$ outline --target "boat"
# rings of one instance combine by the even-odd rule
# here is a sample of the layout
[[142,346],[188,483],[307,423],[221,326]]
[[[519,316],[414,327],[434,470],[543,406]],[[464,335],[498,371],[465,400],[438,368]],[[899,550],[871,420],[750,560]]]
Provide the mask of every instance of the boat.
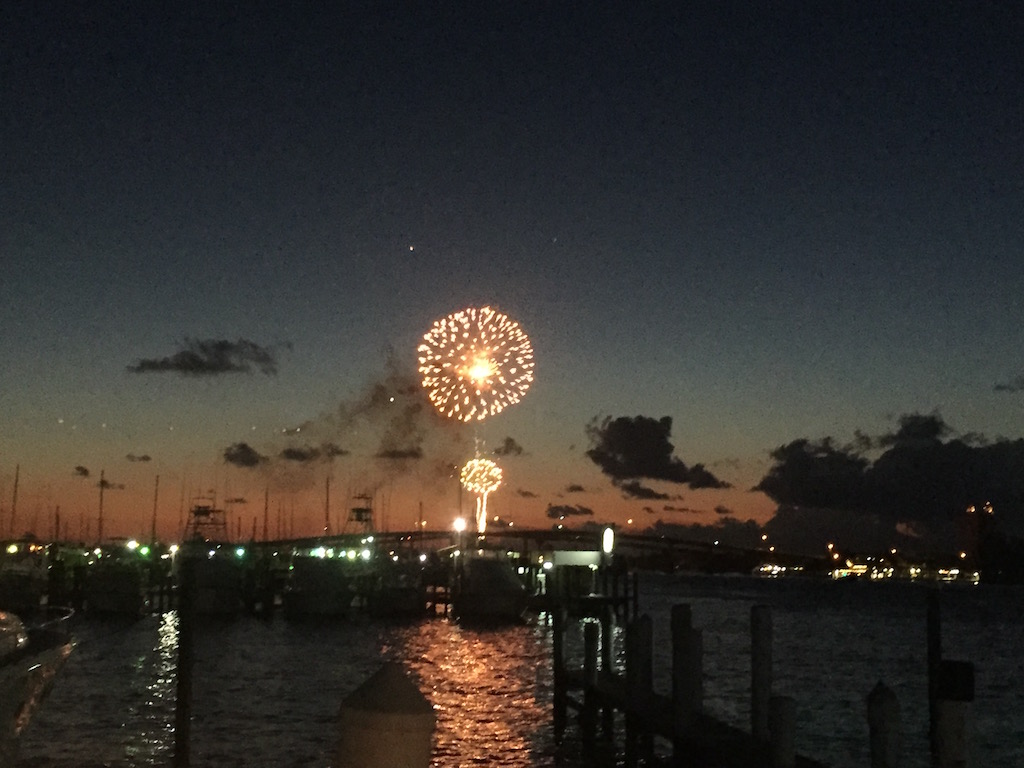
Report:
[[393,559],[381,562],[369,596],[369,607],[372,614],[383,617],[414,618],[422,616],[426,613],[427,597],[423,564],[417,560],[407,561],[397,561]]
[[46,594],[48,579],[48,565],[45,545],[32,539],[5,542],[0,558],[0,610],[6,610],[22,616],[30,615],[39,610]]
[[227,542],[226,512],[216,507],[212,499],[196,499],[190,509],[184,542],[175,555],[174,569],[180,590],[184,569],[190,569],[193,581],[192,607],[196,614],[205,615],[235,616],[240,613],[243,606],[243,560],[246,554],[246,548]]
[[513,565],[500,553],[483,550],[461,554],[462,562],[457,566],[451,600],[452,615],[458,620],[468,622],[491,623],[518,622],[523,620],[528,608],[528,594]]
[[282,607],[285,617],[291,619],[343,617],[349,614],[356,594],[353,582],[345,561],[339,558],[301,555],[293,558],[282,597]]
[[27,627],[15,613],[0,611],[0,765],[9,766],[15,763],[20,736],[48,694],[72,650],[73,645],[69,628],[72,611],[68,609],[50,609],[44,617]]
[[136,551],[138,547],[137,542],[126,542],[118,545],[95,549],[85,572],[84,595],[86,611],[97,613],[138,616],[143,614],[147,606],[148,572]]

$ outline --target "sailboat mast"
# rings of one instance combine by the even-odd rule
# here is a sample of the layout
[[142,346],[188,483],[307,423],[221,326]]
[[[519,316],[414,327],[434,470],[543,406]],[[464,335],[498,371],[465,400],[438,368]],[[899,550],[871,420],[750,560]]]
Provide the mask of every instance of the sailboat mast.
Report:
[[99,501],[98,520],[97,543],[102,543],[103,537],[103,508],[104,492],[106,484],[105,479],[105,471],[101,469],[101,473],[99,485]]
[[16,467],[14,482],[11,513],[10,518],[10,534],[12,538],[17,537],[16,528],[16,519],[18,492],[20,471],[20,463]]

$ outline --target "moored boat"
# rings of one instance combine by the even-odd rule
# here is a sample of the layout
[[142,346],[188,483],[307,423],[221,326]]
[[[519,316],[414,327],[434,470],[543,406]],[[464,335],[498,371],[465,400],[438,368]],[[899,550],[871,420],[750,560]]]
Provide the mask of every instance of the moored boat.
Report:
[[285,616],[290,619],[341,617],[349,613],[356,595],[351,575],[344,560],[332,558],[313,556],[298,556],[293,559],[282,597],[282,606]]
[[0,611],[0,766],[14,765],[21,734],[51,689],[55,679],[73,648],[69,630],[71,610],[52,610],[36,624],[26,626],[16,614]]
[[522,620],[528,608],[528,597],[526,588],[519,578],[513,565],[500,554],[482,550],[462,555],[463,560],[458,567],[452,594],[452,613],[455,618],[464,621],[490,623],[514,622]]

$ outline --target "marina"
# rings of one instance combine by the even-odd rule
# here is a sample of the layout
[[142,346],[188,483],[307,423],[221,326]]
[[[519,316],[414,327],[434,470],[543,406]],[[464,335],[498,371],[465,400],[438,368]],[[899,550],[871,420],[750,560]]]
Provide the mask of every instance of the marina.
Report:
[[[929,765],[927,596],[933,587],[905,580],[840,582],[831,579],[677,574],[564,564],[515,574],[529,599],[522,621],[461,621],[451,612],[455,581],[414,590],[416,608],[394,613],[381,609],[386,599],[381,587],[386,575],[363,579],[367,592],[353,591],[343,614],[297,617],[287,611],[287,577],[267,600],[242,601],[239,612],[197,615],[193,631],[190,742],[193,764],[331,766],[338,704],[385,661],[400,662],[438,711],[433,765],[455,767],[492,755],[496,766],[594,765],[593,743],[613,745],[598,751],[617,766],[645,754],[643,765],[670,761],[673,749],[669,731],[635,740],[626,715],[613,716],[610,732],[586,710],[585,668],[593,668],[594,630],[603,627],[598,666],[621,680],[607,684],[605,692],[622,689],[629,674],[630,626],[641,617],[648,621],[649,686],[654,696],[671,696],[675,655],[670,633],[675,609],[683,603],[703,638],[702,680],[704,733],[738,734],[751,732],[751,611],[756,605],[771,609],[774,626],[774,691],[791,700],[795,752],[813,757],[796,765],[868,766],[867,695],[883,680],[902,702],[903,763],[913,768]],[[143,615],[82,610],[73,620],[74,648],[49,697],[23,735],[19,768],[169,766],[174,754],[180,614],[174,589],[163,596],[153,591]],[[1016,649],[1024,638],[1019,586],[952,584],[938,590],[944,607],[943,644],[949,658],[979,659],[975,698],[970,705],[970,753],[987,766],[1018,765],[1024,722],[1005,713],[1022,711],[1021,670]],[[82,743],[95,763],[81,763]]]

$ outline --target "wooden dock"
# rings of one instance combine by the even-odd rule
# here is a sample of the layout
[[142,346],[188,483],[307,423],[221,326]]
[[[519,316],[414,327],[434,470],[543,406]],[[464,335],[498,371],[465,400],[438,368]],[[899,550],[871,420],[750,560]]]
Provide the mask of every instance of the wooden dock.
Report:
[[[671,693],[655,691],[653,659],[653,629],[651,617],[636,615],[635,586],[631,599],[620,594],[577,596],[555,601],[552,608],[553,632],[554,722],[557,735],[563,735],[572,709],[578,718],[585,758],[592,758],[613,748],[619,754],[616,737],[625,737],[621,749],[627,767],[657,764],[655,736],[670,744],[669,765],[693,768],[824,768],[826,764],[795,752],[796,708],[792,698],[771,695],[770,616],[764,606],[755,606],[752,612],[752,727],[750,733],[716,719],[703,711],[702,632],[693,627],[689,605],[672,607],[672,650]],[[584,656],[581,666],[570,667],[566,659],[564,636],[569,622],[583,622]],[[613,663],[613,628],[617,617],[625,617],[625,670],[619,672]]]

